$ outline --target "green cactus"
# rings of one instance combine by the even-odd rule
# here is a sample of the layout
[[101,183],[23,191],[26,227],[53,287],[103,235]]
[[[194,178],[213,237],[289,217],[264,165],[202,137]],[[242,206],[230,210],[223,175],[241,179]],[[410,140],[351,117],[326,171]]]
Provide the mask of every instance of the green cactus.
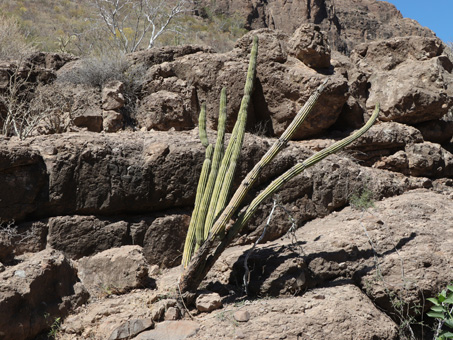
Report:
[[244,92],[239,112],[237,121],[235,125],[228,145],[224,155],[223,153],[226,118],[226,89],[222,88],[220,103],[218,125],[218,132],[214,154],[211,161],[212,151],[212,147],[209,143],[206,130],[206,112],[205,105],[202,105],[199,117],[199,135],[203,146],[207,147],[206,156],[198,185],[194,209],[186,238],[182,263],[185,268],[188,264],[195,250],[196,252],[207,238],[216,216],[222,211],[226,204],[244,137],[248,109],[253,89],[253,85],[256,72],[256,63],[258,43],[258,38],[254,36],[250,60]]
[[[210,166],[211,172],[208,180],[200,178],[195,206],[183,256],[183,263],[185,270],[180,279],[179,287],[182,292],[192,291],[197,289],[201,281],[226,247],[249,220],[261,202],[270,196],[284,184],[307,168],[315,164],[331,154],[337,152],[358,138],[370,128],[380,112],[378,104],[372,116],[365,126],[350,136],[317,153],[303,162],[299,163],[272,182],[269,186],[262,191],[238,217],[232,227],[225,231],[226,225],[240,206],[248,192],[266,165],[283,149],[314,106],[326,85],[327,80],[323,82],[308,100],[282,135],[274,144],[243,180],[241,184],[228,202],[228,197],[244,136],[248,108],[253,88],[253,84],[256,71],[257,40],[255,36],[253,44],[248,72],[239,114],[228,145],[219,168],[220,150],[223,145],[224,124],[223,117],[221,122],[222,103],[219,115],[219,130],[213,159]],[[200,116],[200,139],[204,140],[203,145],[208,145],[205,128],[205,119],[206,111],[201,111]],[[214,243],[218,236],[222,236],[221,242],[214,248]],[[221,103],[226,100],[222,91]],[[193,256],[193,248],[198,252]],[[202,177],[207,175],[202,171]]]
[[206,130],[206,107],[204,103],[202,105],[199,117],[199,135],[202,142],[203,146],[207,147],[201,173],[198,184],[196,198],[194,208],[189,226],[188,232],[186,238],[183,255],[183,261],[184,266],[187,266],[193,253],[196,242],[196,238],[200,237],[196,227],[197,227],[196,222],[198,218],[202,199],[205,189],[211,165],[211,159],[213,151],[213,147],[208,142]]
[[256,64],[258,44],[258,39],[255,35],[253,42],[245,87],[244,88],[244,95],[242,99],[237,121],[235,125],[218,174],[217,177],[205,224],[205,232],[206,238],[209,233],[215,219],[224,208],[226,204],[234,175],[244,136],[248,109],[253,89],[253,85],[256,73]]

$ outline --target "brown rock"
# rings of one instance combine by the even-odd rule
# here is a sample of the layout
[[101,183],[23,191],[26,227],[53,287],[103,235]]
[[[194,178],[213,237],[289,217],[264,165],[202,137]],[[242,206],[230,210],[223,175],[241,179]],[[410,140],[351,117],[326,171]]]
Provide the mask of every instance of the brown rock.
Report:
[[30,63],[36,67],[57,71],[67,63],[79,59],[76,56],[66,53],[37,52],[35,52],[26,58],[26,62]]
[[156,325],[156,328],[152,330],[144,332],[135,337],[134,340],[150,340],[148,339],[157,340],[183,340],[189,338],[193,336],[197,333],[199,329],[199,325],[197,322],[184,320],[178,321],[165,321]]
[[92,255],[108,249],[122,246],[130,243],[128,232],[128,224],[123,221],[119,221],[104,219],[98,219],[93,216],[61,216],[48,219],[49,228],[48,243],[50,246],[63,252],[72,259],[78,259],[84,256]]
[[78,280],[76,271],[60,252],[49,249],[32,255],[23,262],[8,268],[0,274],[0,326],[2,337],[6,339],[32,339],[42,332],[48,330],[57,317],[64,318],[69,312],[87,301],[88,294]]
[[156,321],[161,321],[164,317],[166,312],[169,308],[174,307],[177,305],[177,301],[174,299],[164,299],[159,301],[152,307],[151,312],[151,316],[152,320]]
[[[306,292],[304,295],[277,299],[263,299],[253,300],[247,307],[251,317],[247,323],[236,324],[231,316],[219,319],[215,318],[205,318],[200,322],[201,326],[196,338],[202,340],[217,338],[232,339],[236,338],[251,339],[280,338],[309,340],[316,339],[325,339],[334,333],[337,339],[362,339],[366,340],[379,339],[394,340],[398,339],[398,327],[387,315],[378,309],[374,305],[360,289],[350,284],[342,284],[331,287],[321,288]],[[319,298],[323,296],[327,298]]]
[[210,312],[217,309],[221,308],[222,304],[221,298],[220,298],[219,294],[215,293],[210,293],[208,294],[201,294],[197,297],[196,302],[196,307],[198,311],[203,312]]
[[358,46],[351,57],[357,68],[367,74],[369,93],[366,103],[367,110],[372,110],[376,103],[380,103],[382,113],[380,119],[386,121],[394,121],[413,124],[440,118],[446,114],[453,103],[450,99],[453,90],[448,85],[453,67],[452,63],[443,52],[442,41],[436,38],[413,37],[395,38],[383,41],[372,42]]
[[96,111],[86,111],[74,117],[73,120],[74,125],[78,127],[83,127],[87,128],[88,131],[99,132],[102,130],[103,124],[103,120],[102,113],[98,110],[94,110]]
[[414,20],[408,18],[404,18],[394,5],[386,2],[371,0],[336,0],[332,2],[328,0],[318,0],[314,1],[302,0],[285,1],[281,0],[256,1],[226,0],[216,1],[215,6],[207,0],[202,0],[198,7],[209,6],[213,10],[228,16],[233,15],[240,16],[248,29],[272,28],[281,30],[290,35],[302,24],[309,23],[319,25],[327,34],[332,48],[348,55],[358,43],[374,40],[386,39],[401,36],[412,36],[435,37],[434,33]]
[[142,332],[146,330],[151,328],[154,324],[151,319],[133,319],[127,321],[119,326],[112,332],[108,338],[108,340],[114,340],[129,339]]
[[250,319],[250,314],[248,311],[238,310],[240,311],[236,311],[233,315],[234,319],[239,322],[248,322]]
[[102,90],[102,109],[106,111],[117,110],[121,109],[125,103],[125,99],[123,93],[124,89],[124,85],[122,82],[115,80],[106,83]]
[[148,228],[145,235],[143,243],[143,251],[146,259],[151,265],[156,264],[163,268],[176,266],[180,264],[185,239],[190,220],[190,216],[186,215],[170,215],[163,217],[159,217],[154,220]]
[[194,127],[192,120],[192,112],[190,109],[192,105],[190,104],[191,98],[186,99],[181,95],[176,93],[163,90],[160,90],[145,97],[142,101],[139,110],[139,122],[149,130],[153,129],[160,130],[168,130],[173,127],[177,130],[190,129]]
[[443,144],[447,143],[452,142],[453,138],[453,122],[452,117],[447,115],[444,119],[430,121],[416,125],[416,127],[422,134],[425,141],[429,141],[434,143]]
[[[142,99],[139,105],[136,119],[141,127],[167,130],[171,127],[180,130],[192,128],[197,120],[201,103],[206,101],[207,107],[208,127],[216,128],[219,94],[222,87],[226,85],[228,94],[228,108],[227,129],[231,131],[242,100],[251,42],[254,35],[259,36],[259,61],[257,65],[257,79],[248,118],[248,129],[254,131],[259,124],[266,126],[265,133],[271,135],[280,135],[315,89],[319,86],[325,77],[295,58],[288,58],[287,51],[288,37],[281,32],[262,28],[239,39],[234,50],[224,54],[202,53],[191,54],[152,67],[148,72],[142,88]],[[346,79],[341,75],[335,73],[329,76],[330,80],[327,89],[321,97],[320,102],[324,105],[318,105],[294,138],[299,139],[324,131],[335,123],[346,100],[347,84]]]
[[102,110],[103,123],[102,121],[103,126],[103,130],[107,132],[116,132],[120,130],[123,126],[123,115],[119,112],[113,110],[109,110],[109,111],[104,110],[103,112]]
[[90,303],[80,308],[74,313],[64,319],[59,330],[59,334],[64,338],[71,339],[89,339],[104,340],[110,337],[117,337],[128,333],[132,334],[152,327],[153,323],[151,316],[151,304],[157,293],[148,289],[142,289],[123,295],[116,295],[100,299],[95,299]]
[[37,208],[37,202],[43,194],[48,183],[46,176],[46,166],[42,158],[36,150],[33,150],[26,145],[9,144],[2,141],[0,145],[0,171],[3,175],[0,178],[2,190],[0,192],[0,204],[2,212],[0,218],[1,222],[8,222],[12,220],[20,220]]
[[373,167],[401,172],[408,175],[415,176],[423,176],[432,178],[449,177],[453,175],[453,155],[438,144],[427,142],[407,145],[404,152],[402,151],[390,156],[384,158],[377,162]]
[[164,316],[165,321],[172,321],[180,319],[180,313],[178,308],[173,307],[169,307],[165,312],[165,318]]
[[53,87],[58,87],[58,91],[66,99],[68,103],[72,103],[70,107],[72,123],[75,127],[88,129],[86,130],[99,133],[102,129],[102,120],[101,97],[99,89],[86,85],[75,84],[62,82],[57,82]]
[[292,54],[306,65],[313,68],[330,68],[330,47],[324,35],[321,31],[319,26],[307,24],[302,24],[295,32],[289,42],[290,50],[291,54]]
[[415,176],[438,177],[451,177],[453,174],[453,155],[438,144],[434,143],[426,142],[423,143],[408,145],[405,150],[408,156],[409,167],[411,175]]
[[121,294],[136,288],[143,288],[147,286],[148,276],[148,264],[143,255],[141,247],[137,246],[125,246],[118,248],[113,248],[97,254],[91,257],[86,257],[82,258],[78,261],[79,277],[91,296],[103,296],[113,294]]

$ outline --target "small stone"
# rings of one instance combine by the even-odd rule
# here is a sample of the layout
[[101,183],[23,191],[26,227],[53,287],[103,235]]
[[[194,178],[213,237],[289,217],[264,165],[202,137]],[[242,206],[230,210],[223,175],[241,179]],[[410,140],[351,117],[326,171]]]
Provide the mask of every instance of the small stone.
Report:
[[180,314],[179,309],[178,309],[174,307],[169,307],[165,313],[165,320],[168,321],[172,321],[177,320],[180,318]]
[[192,321],[181,320],[177,321],[165,321],[161,323],[157,324],[156,328],[152,330],[143,332],[136,337],[135,340],[151,340],[149,339],[158,340],[183,340],[191,337],[195,339],[194,335],[197,333],[200,328],[199,324]]
[[132,337],[152,327],[154,323],[151,319],[133,319],[126,322],[122,324],[113,331],[108,339],[110,340],[114,340],[127,339]]
[[243,331],[238,329],[239,330],[236,330],[235,338],[238,339],[244,339],[245,337],[245,335]]
[[208,294],[202,294],[197,297],[196,302],[196,308],[201,312],[210,312],[217,309],[221,308],[222,306],[220,295],[216,293],[212,293]]
[[237,311],[233,314],[234,319],[239,322],[248,322],[250,319],[250,314],[248,311],[244,311],[241,310]]

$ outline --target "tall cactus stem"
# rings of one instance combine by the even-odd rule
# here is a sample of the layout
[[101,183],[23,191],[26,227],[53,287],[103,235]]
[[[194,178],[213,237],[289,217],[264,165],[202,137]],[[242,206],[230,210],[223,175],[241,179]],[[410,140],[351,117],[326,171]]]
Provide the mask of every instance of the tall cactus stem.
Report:
[[242,99],[237,121],[235,125],[218,173],[208,212],[206,219],[205,226],[206,233],[209,233],[215,219],[223,208],[225,207],[238,159],[244,138],[247,115],[253,89],[256,72],[256,65],[258,46],[258,37],[254,36],[249,65],[247,73],[246,83],[244,87],[244,95]]
[[226,88],[224,87],[221,91],[218,122],[217,129],[217,138],[212,161],[211,169],[205,191],[204,192],[200,207],[200,213],[198,218],[197,225],[203,228],[204,232],[203,241],[208,237],[209,229],[205,228],[205,222],[215,183],[220,165],[221,160],[223,156],[224,150],[224,139],[225,133],[227,100],[226,95]]
[[303,162],[297,164],[275,180],[254,199],[245,211],[241,213],[236,221],[233,225],[227,232],[226,236],[218,245],[214,250],[213,248],[215,237],[214,229],[198,252],[180,278],[179,283],[180,291],[183,293],[196,290],[202,280],[221,254],[251,217],[261,203],[279,189],[286,183],[309,167],[312,166],[329,155],[337,152],[353,142],[361,136],[373,125],[379,114],[379,104],[377,104],[371,117],[365,125],[353,134],[335,143],[323,150],[310,157]]
[[203,145],[207,147],[201,173],[198,184],[194,208],[185,241],[182,264],[185,268],[188,264],[193,254],[196,241],[197,220],[199,215],[200,206],[205,189],[207,180],[211,165],[211,160],[213,148],[208,142],[206,130],[206,106],[203,102],[199,117],[199,135]]
[[199,116],[199,137],[203,146],[208,148],[209,142],[207,137],[206,124],[206,105],[204,102],[201,107],[201,110]]
[[216,221],[211,230],[212,233],[221,235],[224,228],[245,197],[247,193],[258,177],[262,170],[284,147],[300,126],[317,101],[319,97],[324,90],[328,80],[327,78],[310,97],[285,131],[281,136],[247,175],[243,180],[240,186],[236,191],[230,201],[227,208],[224,209],[220,217]]

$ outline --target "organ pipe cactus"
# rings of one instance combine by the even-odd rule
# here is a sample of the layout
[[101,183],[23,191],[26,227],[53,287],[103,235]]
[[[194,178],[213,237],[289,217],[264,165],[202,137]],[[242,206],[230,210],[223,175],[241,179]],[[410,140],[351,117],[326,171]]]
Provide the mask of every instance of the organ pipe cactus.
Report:
[[226,204],[243,142],[247,117],[247,113],[251,98],[256,71],[256,63],[258,43],[258,38],[254,37],[243,97],[240,108],[237,121],[233,129],[225,154],[223,154],[226,117],[226,89],[222,88],[220,103],[218,125],[218,133],[213,157],[212,153],[212,147],[209,143],[206,131],[206,112],[205,105],[202,105],[199,117],[199,135],[203,146],[207,147],[206,155],[198,185],[194,209],[186,238],[182,262],[183,266],[187,266],[194,252],[202,245],[209,234],[216,217],[222,211]]
[[[245,128],[247,109],[251,94],[256,67],[256,58],[257,40],[255,36],[240,112],[216,179],[206,220],[204,226],[203,242],[197,242],[197,251],[195,255],[187,254],[185,249],[183,258],[184,272],[180,278],[179,287],[182,293],[196,290],[203,279],[223,251],[247,222],[260,204],[293,178],[309,167],[320,161],[329,155],[339,151],[361,136],[373,125],[379,113],[379,105],[377,105],[370,119],[360,130],[310,157],[306,160],[297,164],[276,179],[255,198],[245,210],[238,217],[232,226],[224,234],[226,225],[240,206],[249,190],[256,180],[264,167],[283,149],[315,105],[327,82],[322,83],[308,100],[282,135],[248,174],[243,180],[226,206],[227,199],[238,157],[242,144]],[[194,212],[200,214],[201,210],[197,212],[197,202],[205,199],[197,197],[210,191],[199,187],[206,183],[203,177],[203,168],[198,190]],[[189,242],[194,245],[191,226],[186,240],[186,248]],[[215,246],[216,237],[221,235],[221,241]],[[196,234],[201,236],[201,231]],[[199,215],[195,218],[199,220]]]

